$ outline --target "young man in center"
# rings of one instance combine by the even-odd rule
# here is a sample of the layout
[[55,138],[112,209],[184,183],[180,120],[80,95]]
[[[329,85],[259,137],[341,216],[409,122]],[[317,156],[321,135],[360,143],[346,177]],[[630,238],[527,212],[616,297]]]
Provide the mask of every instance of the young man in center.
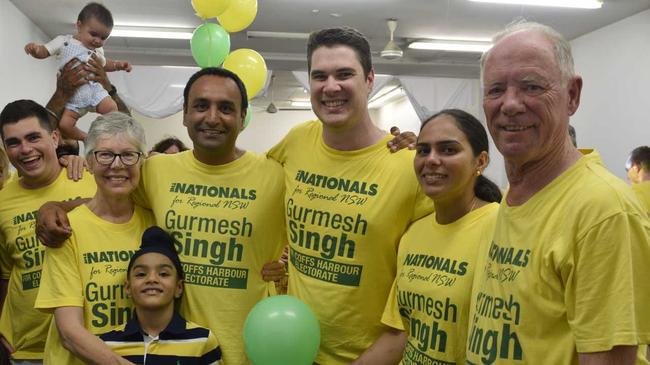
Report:
[[368,41],[358,31],[348,28],[331,28],[312,33],[308,45],[308,63],[312,107],[319,120],[307,122],[296,127],[267,154],[283,164],[286,184],[285,208],[290,249],[289,262],[289,293],[306,302],[318,316],[321,327],[321,348],[315,362],[322,365],[348,364],[356,360],[385,331],[380,319],[395,273],[398,241],[410,222],[432,211],[432,205],[420,191],[412,167],[413,153],[409,151],[391,152],[385,146],[392,137],[372,123],[368,109],[368,96],[372,89],[374,78]]

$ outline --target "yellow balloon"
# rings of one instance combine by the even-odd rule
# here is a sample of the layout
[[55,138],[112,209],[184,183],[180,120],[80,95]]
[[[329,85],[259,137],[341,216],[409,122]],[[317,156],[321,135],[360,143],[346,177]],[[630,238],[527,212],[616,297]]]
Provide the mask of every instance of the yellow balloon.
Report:
[[257,0],[231,0],[231,4],[225,12],[218,17],[218,19],[223,28],[230,33],[240,31],[251,25],[255,18],[257,13]]
[[251,49],[239,49],[230,53],[226,58],[223,64],[223,68],[231,71],[238,75],[242,80],[246,88],[248,99],[252,99],[263,87],[265,83],[267,74],[267,68],[264,60],[259,53]]
[[214,18],[220,15],[229,8],[232,0],[191,0],[191,3],[196,12],[198,16],[204,19]]

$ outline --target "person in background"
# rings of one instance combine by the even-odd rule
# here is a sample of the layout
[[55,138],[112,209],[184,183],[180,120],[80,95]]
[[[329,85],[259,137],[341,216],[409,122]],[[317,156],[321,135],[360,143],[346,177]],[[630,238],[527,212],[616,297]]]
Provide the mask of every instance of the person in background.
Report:
[[54,314],[54,320],[49,328],[44,357],[45,364],[95,364],[130,363],[111,351],[96,335],[112,329],[127,322],[132,312],[132,304],[123,287],[129,259],[139,246],[139,240],[146,228],[154,224],[153,214],[132,202],[131,194],[139,185],[141,164],[144,160],[145,146],[144,130],[132,117],[119,112],[114,112],[100,116],[91,124],[86,142],[86,158],[97,185],[97,192],[91,199],[70,212],[69,221],[73,231],[72,235],[61,248],[47,249],[41,280],[41,284],[34,307],[45,312]]
[[573,146],[577,148],[577,137],[575,128],[571,125],[569,125],[568,128],[568,132],[572,142]]
[[[91,2],[84,6],[78,16],[76,25],[77,33],[73,35],[61,35],[44,45],[29,42],[24,48],[26,53],[38,59],[43,59],[51,56],[58,55],[59,67],[61,69],[72,60],[76,58],[77,62],[86,63],[95,56],[105,71],[131,71],[131,65],[126,61],[109,60],[104,57],[103,46],[110,34],[113,26],[113,20],[112,15],[106,7],[98,3]],[[85,140],[86,133],[76,126],[77,120],[89,110],[94,110],[101,114],[118,111],[118,106],[111,96],[112,91],[107,92],[101,84],[91,81],[78,88],[73,96],[66,105],[65,111],[60,120],[59,128],[64,137],[79,140]]]
[[72,139],[61,139],[56,151],[58,157],[60,158],[64,156],[78,156],[80,151],[80,146],[78,140]]
[[184,272],[172,237],[158,226],[153,226],[144,231],[140,249],[134,253],[129,262],[126,275],[125,290],[133,301],[134,309],[133,317],[123,326],[99,336],[115,353],[136,364],[150,363],[155,364],[173,364],[180,363],[200,365],[214,365],[221,364],[221,351],[214,333],[208,329],[187,321],[175,310],[175,302],[182,296]]
[[[447,109],[437,113],[422,124],[415,149],[414,170],[423,191],[434,202],[435,212],[412,223],[400,241],[397,259],[397,273],[381,321],[390,327],[354,364],[390,365],[401,361],[404,365],[427,363],[464,364],[471,290],[477,256],[481,248],[486,248],[492,238],[501,193],[497,186],[481,174],[489,163],[487,133],[479,121],[469,113],[456,109]],[[444,316],[428,308],[430,302],[433,306],[449,309]]]
[[504,364],[623,365],[648,363],[637,351],[638,346],[650,342],[650,226],[650,221],[628,186],[605,168],[598,153],[581,154],[572,143],[568,133],[569,120],[579,107],[583,78],[575,74],[570,44],[555,30],[539,23],[519,22],[509,26],[493,38],[493,47],[481,57],[483,104],[488,128],[498,149],[504,157],[509,188],[499,208],[494,236],[486,250],[479,253],[472,292],[466,353],[468,364]]
[[155,144],[149,153],[149,157],[159,153],[172,154],[182,152],[189,150],[181,140],[175,137],[168,137]]
[[634,149],[631,153],[625,167],[627,172],[627,177],[631,184],[634,191],[645,210],[650,214],[650,147],[646,146],[641,146]]

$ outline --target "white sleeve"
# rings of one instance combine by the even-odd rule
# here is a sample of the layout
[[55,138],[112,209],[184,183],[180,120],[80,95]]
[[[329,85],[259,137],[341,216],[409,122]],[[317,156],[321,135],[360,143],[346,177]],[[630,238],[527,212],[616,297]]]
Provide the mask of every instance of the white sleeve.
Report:
[[51,57],[59,54],[60,50],[64,44],[66,40],[66,36],[64,35],[60,35],[53,39],[49,42],[44,45],[48,51]]

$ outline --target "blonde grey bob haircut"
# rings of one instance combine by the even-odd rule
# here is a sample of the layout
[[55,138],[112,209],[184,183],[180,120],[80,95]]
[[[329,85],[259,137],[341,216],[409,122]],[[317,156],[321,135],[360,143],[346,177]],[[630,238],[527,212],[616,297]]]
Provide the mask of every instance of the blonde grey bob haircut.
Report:
[[119,135],[123,135],[132,141],[139,152],[145,153],[146,144],[145,135],[143,128],[135,119],[128,115],[120,112],[111,112],[97,117],[90,126],[85,144],[86,150],[86,159],[89,160],[96,147],[97,141],[102,138],[111,137]]

